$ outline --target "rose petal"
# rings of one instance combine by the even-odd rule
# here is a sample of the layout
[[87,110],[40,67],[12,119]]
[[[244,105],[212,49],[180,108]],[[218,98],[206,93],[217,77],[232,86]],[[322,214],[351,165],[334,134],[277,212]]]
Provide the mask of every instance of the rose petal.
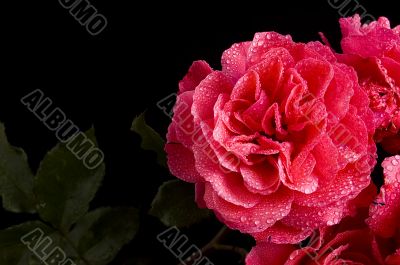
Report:
[[247,125],[242,119],[240,114],[239,113],[248,107],[250,104],[248,101],[244,100],[235,100],[231,101],[228,101],[225,105],[220,117],[223,121],[228,129],[234,133],[237,134],[246,134],[246,135],[251,133],[251,131]]
[[331,63],[335,63],[336,61],[337,60],[333,51],[329,46],[325,45],[318,41],[312,41],[314,42],[310,42],[305,45],[304,53],[305,53],[303,57],[305,58],[310,57],[317,59],[323,59],[327,60]]
[[308,91],[313,94],[315,98],[320,98],[324,95],[334,76],[334,72],[333,68],[330,63],[321,60],[317,60],[312,58],[307,58],[297,63],[295,68],[300,75],[305,79],[307,83]]
[[266,161],[259,164],[252,166],[243,165],[240,167],[240,171],[243,177],[244,183],[249,190],[260,193],[264,195],[270,194],[274,192],[278,189],[279,185],[279,175],[277,165],[272,164],[276,161]]
[[264,91],[262,91],[261,94],[260,98],[251,106],[244,111],[241,116],[247,127],[257,132],[258,131],[262,131],[262,126],[260,121],[262,120],[264,114],[268,107],[268,100],[266,95]]
[[355,112],[355,108],[351,107],[349,112],[346,114],[345,118],[341,120],[341,122],[334,127],[329,130],[329,134],[334,143],[337,147],[339,152],[339,162],[341,169],[345,165],[349,163],[353,163],[359,160],[363,155],[367,153],[367,149],[369,145],[368,132],[366,126],[364,122]]
[[380,194],[377,197],[374,204],[371,205],[370,210],[370,216],[367,220],[368,224],[374,232],[383,237],[389,237],[394,235],[399,228],[400,212],[400,208],[398,207],[400,204],[400,156],[393,156],[385,159],[381,166],[384,168],[385,184],[381,188]]
[[274,136],[274,135],[279,139],[284,139],[286,135],[287,137],[287,132],[283,127],[282,115],[279,111],[279,107],[277,103],[273,103],[270,107],[265,113],[264,117],[262,117],[262,119],[261,123],[262,129],[267,135]]
[[316,164],[316,160],[312,154],[308,152],[303,152],[296,157],[291,165],[288,169],[288,173],[291,177],[292,181],[288,179],[282,179],[283,183],[288,187],[294,190],[302,192],[308,194],[315,192],[318,186],[318,180],[317,176],[312,173]]
[[236,173],[232,172],[223,172],[219,164],[212,160],[204,151],[203,147],[198,146],[194,144],[193,149],[195,160],[196,168],[199,173],[200,171],[204,180],[208,181],[215,191],[222,199],[235,205],[236,205],[248,208],[253,207],[262,199],[262,195],[254,194],[247,190],[240,175]]
[[186,91],[190,91],[194,90],[201,81],[208,75],[213,71],[206,61],[195,61],[191,66],[187,74],[179,84],[179,92],[182,93]]
[[324,207],[335,202],[342,201],[346,201],[355,198],[364,188],[368,187],[370,183],[370,179],[369,174],[355,174],[357,171],[354,166],[348,166],[347,168],[340,171],[335,179],[329,184],[324,185],[319,187],[318,190],[311,194],[306,195],[306,194],[298,192],[294,193],[296,205],[297,204],[310,207]]
[[318,163],[316,163],[314,170],[314,174],[319,175],[319,181],[321,185],[325,185],[332,182],[337,175],[339,170],[338,163],[338,152],[336,147],[331,140],[327,135],[322,135],[320,142],[316,145],[312,151],[314,157],[318,158]]
[[265,59],[251,68],[253,71],[257,72],[259,76],[262,89],[266,92],[269,102],[270,103],[274,102],[276,97],[279,92],[283,79],[284,73],[284,69],[289,67],[289,65],[293,65],[293,58],[286,49],[280,48],[272,49],[265,54]]
[[220,72],[214,72],[209,75],[196,87],[193,99],[192,113],[194,117],[195,121],[206,120],[210,119],[214,117],[213,108],[217,100],[219,95],[225,93],[230,93],[232,89],[232,84],[229,78]]
[[289,256],[296,248],[292,245],[279,245],[271,243],[260,243],[254,246],[246,258],[246,265],[281,265],[285,263]]
[[331,120],[334,119],[338,121],[342,119],[346,114],[348,112],[350,101],[353,96],[354,92],[353,87],[358,85],[355,72],[349,70],[349,68],[344,66],[340,67],[337,64],[334,68],[335,74],[333,79],[329,87],[326,92],[324,97],[325,101],[324,100],[328,112],[330,112],[330,116],[335,116],[330,118]]
[[191,148],[193,144],[192,136],[196,133],[194,132],[200,128],[193,123],[193,117],[191,113],[191,108],[193,100],[193,91],[188,91],[184,92],[177,96],[177,101],[174,108],[174,115],[172,120],[175,124],[176,128],[176,136],[179,142],[183,144],[187,148]]
[[239,79],[232,91],[231,96],[230,96],[232,100],[235,99],[239,99],[246,100],[250,102],[254,102],[256,100],[257,96],[260,92],[261,86],[258,73],[254,71],[250,70],[244,76]]
[[205,183],[203,182],[197,182],[195,185],[195,200],[197,204],[200,208],[206,208],[206,204],[204,200],[205,190]]
[[261,33],[256,33],[249,49],[248,55],[247,60],[248,58],[248,65],[251,66],[256,64],[260,62],[265,59],[265,55],[270,49],[278,47],[281,48],[291,48],[293,45],[293,41],[289,35],[284,36],[275,32],[263,32]]
[[400,249],[398,249],[394,254],[389,256],[386,258],[385,263],[387,265],[396,265],[400,264]]
[[[390,22],[385,18],[379,18],[379,20],[366,25],[361,26],[361,19],[359,15],[356,15],[351,18],[344,18],[340,20],[343,37],[341,44],[344,52],[349,53],[358,54],[364,57],[375,56],[382,56],[387,51],[391,49],[393,44],[400,42],[400,37],[390,29]],[[383,43],[388,45],[380,45]]]
[[[213,135],[215,131],[212,130],[212,120],[202,122],[200,124],[202,136],[205,140],[205,142],[201,144],[197,144],[197,147],[201,149],[203,153],[207,155],[212,161],[215,164],[221,164],[222,168],[234,172],[238,172],[240,168],[238,168],[240,161],[238,157],[231,150],[226,148],[225,145],[221,144],[215,140]],[[195,143],[199,143],[196,140]]]
[[257,233],[252,233],[252,235],[256,240],[258,242],[265,242],[265,241],[274,243],[279,244],[296,244],[300,242],[305,239],[314,232],[311,230],[303,230],[299,228],[291,227],[283,224],[282,222],[278,221],[275,225],[269,228],[264,231]]
[[[372,246],[373,238],[371,234],[367,231],[363,229],[354,230],[346,231],[336,234],[334,239],[328,242],[324,247],[319,250],[319,253],[328,253],[332,250],[338,249],[342,250],[339,253],[341,258],[347,261],[348,260],[357,264],[381,264],[373,255],[369,256],[369,254],[372,254]],[[342,247],[345,246],[345,248]]]
[[239,79],[245,72],[247,68],[246,63],[248,50],[250,46],[250,42],[243,42],[241,43],[237,43],[233,45],[223,53],[221,62],[222,66],[222,71],[228,76],[232,77],[235,81]]
[[210,185],[206,185],[206,193],[205,200],[209,208],[215,210],[223,219],[226,224],[231,227],[239,230],[244,233],[254,233],[263,231],[269,227],[273,226],[278,221],[285,217],[290,211],[292,199],[292,192],[283,187],[281,187],[278,191],[271,195],[263,196],[261,201],[253,207],[247,208],[235,205],[221,198],[214,189]]
[[191,150],[178,143],[167,143],[165,147],[165,151],[167,152],[168,166],[172,174],[177,177],[185,181],[193,183],[199,182],[203,179],[195,168],[195,163],[193,153]]
[[346,207],[346,201],[341,201],[320,208],[316,207],[309,207],[293,204],[291,212],[285,218],[280,221],[287,226],[295,227],[312,230],[317,229],[315,228],[326,226],[326,225],[331,226],[338,223],[343,217],[348,215],[349,213]]

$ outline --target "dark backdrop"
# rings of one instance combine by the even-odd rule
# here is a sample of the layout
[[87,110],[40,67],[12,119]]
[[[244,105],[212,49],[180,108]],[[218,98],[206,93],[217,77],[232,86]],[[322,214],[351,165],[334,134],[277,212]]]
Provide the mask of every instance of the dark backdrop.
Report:
[[[150,1],[140,4],[136,1],[89,1],[108,19],[109,25],[99,36],[91,36],[56,0],[48,1],[24,1],[2,7],[3,25],[2,44],[2,82],[0,96],[0,120],[5,124],[10,142],[25,149],[33,169],[37,168],[40,161],[48,150],[58,142],[52,133],[41,122],[20,103],[20,98],[32,90],[39,88],[78,125],[85,130],[94,125],[100,147],[105,152],[107,172],[104,183],[93,203],[93,207],[125,205],[141,207],[144,214],[161,182],[170,178],[167,171],[156,164],[155,155],[140,149],[140,138],[129,130],[134,117],[146,110],[148,122],[164,136],[169,120],[156,106],[156,102],[177,90],[177,83],[184,75],[193,60],[204,59],[215,69],[220,68],[220,54],[235,42],[252,39],[254,33],[260,31],[276,31],[292,35],[295,41],[319,40],[318,32],[324,32],[335,48],[338,48],[339,37],[338,12],[329,5],[327,0],[308,1],[246,1],[221,5],[214,2],[197,1],[174,4],[170,2],[159,3]],[[143,215],[143,224],[138,237],[121,252],[114,264],[135,264],[133,257],[137,252],[143,257],[150,256],[166,264],[177,264],[176,260],[155,241],[155,235],[165,229],[157,220]],[[394,1],[359,1],[374,17],[388,16],[394,24],[400,24],[400,17]],[[200,225],[188,232],[195,244],[201,244],[209,240],[219,227],[214,223]],[[0,218],[1,229],[30,217],[12,215],[2,212]]]

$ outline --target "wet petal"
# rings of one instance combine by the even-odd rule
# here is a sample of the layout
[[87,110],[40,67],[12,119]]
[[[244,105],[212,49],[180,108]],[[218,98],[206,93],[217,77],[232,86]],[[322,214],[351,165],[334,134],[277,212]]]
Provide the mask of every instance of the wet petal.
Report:
[[186,91],[190,91],[194,90],[201,81],[208,75],[212,72],[212,70],[210,66],[204,61],[195,61],[191,66],[187,74],[179,84],[179,92],[182,93]]
[[213,111],[214,106],[220,94],[226,93],[230,93],[232,89],[232,84],[230,79],[220,72],[214,72],[209,75],[196,87],[193,99],[192,113],[194,117],[195,121],[211,119],[214,116]]
[[388,237],[393,236],[400,227],[399,223],[400,217],[400,208],[398,207],[400,204],[400,156],[395,156],[393,157],[386,158],[382,164],[383,170],[384,168],[385,184],[381,188],[380,193],[370,208],[370,216],[367,220],[368,224],[374,232],[383,237]]
[[260,243],[253,247],[249,254],[247,255],[246,260],[246,265],[281,265],[285,263],[290,255],[296,248],[292,245],[280,245],[271,243],[263,242],[265,243]]

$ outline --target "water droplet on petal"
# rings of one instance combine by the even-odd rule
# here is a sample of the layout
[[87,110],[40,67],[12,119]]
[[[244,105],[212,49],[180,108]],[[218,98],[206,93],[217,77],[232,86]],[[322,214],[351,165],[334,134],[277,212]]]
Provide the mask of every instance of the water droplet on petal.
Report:
[[313,191],[309,188],[305,188],[304,192],[307,194],[313,193],[311,192]]

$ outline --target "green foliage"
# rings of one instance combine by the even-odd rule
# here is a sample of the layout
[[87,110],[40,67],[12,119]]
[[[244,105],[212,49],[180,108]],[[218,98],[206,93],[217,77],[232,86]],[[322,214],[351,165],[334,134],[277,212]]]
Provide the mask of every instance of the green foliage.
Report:
[[152,128],[146,124],[144,112],[142,114],[135,118],[132,124],[131,130],[135,132],[140,135],[142,139],[141,146],[144,150],[154,151],[157,155],[157,161],[159,165],[166,167],[166,156],[164,151],[164,147],[165,143],[161,136]]
[[0,193],[3,202],[3,206],[6,210],[18,213],[22,212],[35,213],[35,199],[33,191],[33,175],[29,167],[26,154],[22,149],[11,146],[8,142],[6,137],[4,125],[0,123]]
[[[85,167],[82,161],[77,159],[63,144],[59,144],[48,153],[41,163],[35,179],[34,189],[38,199],[38,212],[42,219],[50,223],[55,227],[67,232],[73,223],[74,223],[88,211],[90,202],[94,197],[96,192],[100,186],[102,180],[105,173],[105,167],[103,163],[95,169],[89,169]],[[91,141],[95,142],[94,130],[90,130],[86,134]]]
[[[139,227],[139,212],[133,208],[101,208],[88,213],[89,205],[101,184],[105,173],[104,163],[95,169],[87,169],[81,160],[77,159],[61,142],[47,154],[41,163],[37,173],[34,177],[28,165],[26,155],[22,149],[12,147],[8,142],[4,131],[4,127],[0,122],[0,191],[3,201],[3,206],[6,210],[18,213],[39,213],[40,220],[23,223],[0,231],[0,265],[34,265],[43,264],[49,256],[39,254],[48,254],[57,248],[77,265],[105,265],[112,261],[123,246],[133,239]],[[92,129],[85,133],[96,144],[94,130]],[[51,244],[47,248],[42,249],[45,240],[50,240]]]
[[192,184],[183,182],[179,180],[173,180],[166,182],[160,187],[157,195],[152,203],[152,207],[150,211],[150,214],[158,218],[167,226],[188,227],[205,219],[210,217],[210,211],[205,209],[199,209],[195,202],[194,189],[194,185]]

